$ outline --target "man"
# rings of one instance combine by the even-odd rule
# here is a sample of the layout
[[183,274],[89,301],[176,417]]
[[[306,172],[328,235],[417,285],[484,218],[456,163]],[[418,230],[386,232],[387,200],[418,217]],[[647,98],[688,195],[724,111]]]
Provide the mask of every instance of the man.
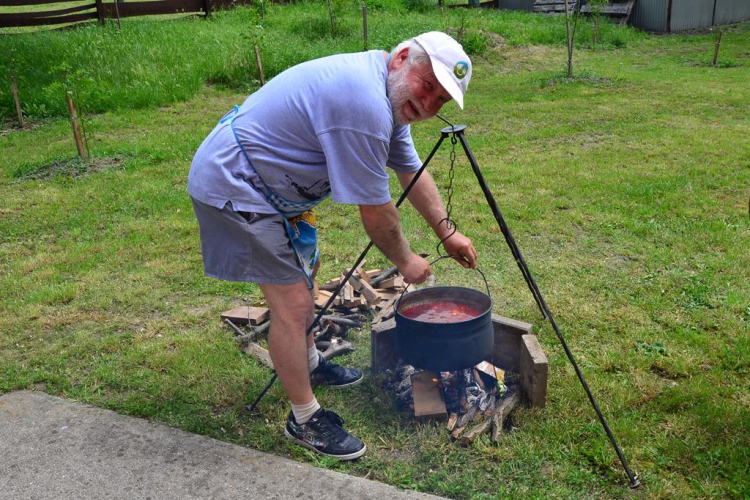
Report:
[[[411,140],[409,124],[435,116],[445,103],[454,98],[463,109],[463,97],[471,76],[471,62],[458,43],[443,33],[429,32],[402,43],[393,52],[378,51],[332,56],[303,63],[281,73],[247,99],[242,106],[226,114],[198,150],[191,166],[188,187],[199,224],[205,274],[220,279],[258,283],[272,315],[268,346],[279,379],[292,404],[285,431],[287,438],[320,453],[347,461],[365,453],[365,444],[345,431],[339,415],[321,408],[312,392],[311,381],[339,388],[360,383],[363,373],[322,360],[306,330],[313,320],[314,304],[310,291],[318,263],[313,207],[329,195],[338,203],[357,204],[366,233],[409,283],[422,283],[430,273],[429,262],[410,250],[389,192],[386,165],[393,169],[404,187],[412,180],[421,163]],[[445,223],[446,213],[432,178],[425,172],[412,189],[408,198],[441,240],[452,233]],[[468,238],[457,232],[444,242],[446,250],[465,267],[476,267],[477,252]]]

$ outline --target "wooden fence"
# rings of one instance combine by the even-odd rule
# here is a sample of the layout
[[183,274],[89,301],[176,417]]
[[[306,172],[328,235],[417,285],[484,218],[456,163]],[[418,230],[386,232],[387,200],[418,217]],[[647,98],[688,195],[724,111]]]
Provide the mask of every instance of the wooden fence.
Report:
[[[0,28],[38,26],[76,23],[95,20],[103,24],[106,19],[115,19],[134,16],[161,15],[167,14],[190,13],[207,16],[214,9],[224,7],[238,3],[251,3],[251,1],[211,0],[169,0],[147,1],[123,1],[111,0],[106,2],[102,0],[95,0],[94,2],[61,9],[56,5],[56,10],[10,13],[0,14]],[[80,0],[0,0],[0,7],[9,7],[30,6],[50,4],[80,3]]]

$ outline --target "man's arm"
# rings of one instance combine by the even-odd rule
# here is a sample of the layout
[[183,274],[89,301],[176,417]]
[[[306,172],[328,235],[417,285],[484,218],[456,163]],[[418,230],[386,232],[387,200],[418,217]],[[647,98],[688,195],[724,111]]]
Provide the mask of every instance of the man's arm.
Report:
[[412,252],[401,228],[398,212],[392,202],[380,205],[359,205],[360,214],[365,230],[373,242],[382,252],[398,269],[407,283],[423,283],[430,274],[429,262]]
[[[452,233],[453,229],[448,228],[446,220],[447,214],[435,184],[429,173],[425,170],[409,193],[408,199],[434,231],[437,237],[442,240]],[[464,267],[476,268],[477,252],[470,239],[457,231],[449,239],[444,242],[444,246],[447,252]],[[416,173],[396,173],[403,188],[407,188]]]

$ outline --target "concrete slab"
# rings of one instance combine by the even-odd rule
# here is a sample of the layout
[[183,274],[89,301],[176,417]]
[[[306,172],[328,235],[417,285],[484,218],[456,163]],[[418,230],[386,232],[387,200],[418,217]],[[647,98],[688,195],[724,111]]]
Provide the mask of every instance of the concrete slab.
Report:
[[0,395],[0,499],[181,499],[234,499],[243,498],[324,500],[329,499],[433,499],[440,498],[411,491],[402,491],[384,484],[323,469],[131,417],[37,392],[21,391]]

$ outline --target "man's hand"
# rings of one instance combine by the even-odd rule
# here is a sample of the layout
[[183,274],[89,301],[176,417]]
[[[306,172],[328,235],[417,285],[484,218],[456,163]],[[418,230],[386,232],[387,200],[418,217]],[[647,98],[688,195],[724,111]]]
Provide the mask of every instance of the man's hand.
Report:
[[456,232],[445,241],[443,243],[446,252],[465,268],[477,269],[477,252],[469,238],[458,232]]
[[424,282],[431,273],[429,261],[416,254],[412,253],[405,264],[399,265],[397,266],[399,271],[404,278],[405,283],[419,284]]
[[395,264],[407,283],[423,283],[431,273],[429,262],[420,256],[412,252],[408,243],[402,231],[397,210],[391,202],[381,205],[360,205],[360,214],[365,230],[375,244],[391,262]]

